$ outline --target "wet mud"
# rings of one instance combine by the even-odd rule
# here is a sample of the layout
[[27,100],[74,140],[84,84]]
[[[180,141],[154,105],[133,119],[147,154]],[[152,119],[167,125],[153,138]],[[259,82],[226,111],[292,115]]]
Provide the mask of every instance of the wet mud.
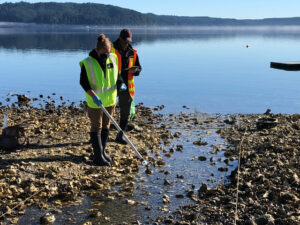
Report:
[[[89,142],[89,123],[84,104],[78,106],[64,104],[58,105],[49,100],[40,108],[30,106],[31,100],[23,96],[18,99],[19,105],[1,106],[0,111],[0,127],[4,124],[3,116],[8,115],[7,126],[23,125],[26,136],[19,139],[20,146],[15,150],[0,150],[0,224],[180,224],[277,224],[300,224],[299,170],[300,116],[275,114],[261,115],[212,115],[189,112],[176,115],[159,113],[163,106],[153,108],[145,107],[140,103],[137,107],[137,115],[126,133],[145,159],[151,163],[145,168],[129,145],[121,145],[114,142],[117,131],[111,128],[107,150],[113,159],[112,167],[98,167],[92,164],[92,148]],[[277,123],[273,126],[264,127],[256,122],[260,118],[271,118]]]

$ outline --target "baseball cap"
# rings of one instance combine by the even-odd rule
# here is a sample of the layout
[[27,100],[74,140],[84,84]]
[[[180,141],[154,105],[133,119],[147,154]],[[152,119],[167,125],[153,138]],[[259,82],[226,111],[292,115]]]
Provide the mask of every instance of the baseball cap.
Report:
[[122,38],[124,40],[130,41],[131,43],[132,39],[132,34],[130,30],[128,29],[125,29],[121,30],[120,34],[120,38]]

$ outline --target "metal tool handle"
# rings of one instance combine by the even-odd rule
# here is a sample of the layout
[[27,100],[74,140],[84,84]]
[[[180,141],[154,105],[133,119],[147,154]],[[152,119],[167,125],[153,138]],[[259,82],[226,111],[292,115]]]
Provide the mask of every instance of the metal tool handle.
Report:
[[139,152],[132,143],[124,132],[119,126],[113,118],[108,112],[103,105],[100,105],[101,108],[106,115],[112,122],[117,129],[118,131],[123,133],[123,136],[125,140],[131,147],[135,152],[140,159],[141,161],[142,159],[142,165],[147,166],[149,162],[145,160]]
[[1,129],[5,129],[7,126],[7,115],[4,115],[3,122],[3,128]]

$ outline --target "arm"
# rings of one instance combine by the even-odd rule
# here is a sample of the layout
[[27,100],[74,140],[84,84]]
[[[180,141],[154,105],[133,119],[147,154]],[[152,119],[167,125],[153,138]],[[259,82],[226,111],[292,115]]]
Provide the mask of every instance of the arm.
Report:
[[121,73],[118,74],[117,82],[116,83],[118,92],[119,92],[122,84],[124,84],[124,81],[121,75]]
[[81,67],[80,80],[80,84],[86,93],[87,92],[89,91],[87,90],[91,90],[91,87],[89,83],[85,67],[83,66]]
[[93,100],[93,101],[97,106],[101,106],[103,104],[101,100],[96,94],[94,91],[94,90],[91,89],[87,91],[87,94],[91,96]]
[[133,74],[134,76],[138,76],[140,73],[142,69],[142,67],[141,67],[138,55],[137,55],[136,59],[136,63],[135,64],[138,68],[138,70],[134,73]]
[[85,68],[83,65],[81,68],[80,81],[80,83],[82,87],[85,91],[86,93],[92,97],[95,104],[99,106],[102,105],[102,101],[100,99],[96,94],[91,88],[90,84],[89,84]]
[[135,68],[131,68],[129,69],[133,74],[134,76],[138,76],[140,73],[142,69],[141,65],[140,64],[138,55],[137,55],[135,64]]
[[93,99],[93,96],[96,96],[96,93],[91,89],[87,91],[87,94],[91,96]]

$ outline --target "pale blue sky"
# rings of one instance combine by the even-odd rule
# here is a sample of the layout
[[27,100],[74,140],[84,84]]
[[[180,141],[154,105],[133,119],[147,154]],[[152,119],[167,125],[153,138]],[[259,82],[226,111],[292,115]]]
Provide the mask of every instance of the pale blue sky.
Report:
[[[75,2],[79,3],[86,2],[90,2],[114,5],[135,10],[143,13],[147,13],[149,12],[161,15],[197,16],[204,16],[228,18],[249,19],[255,19],[275,17],[300,17],[300,0],[84,0],[74,0],[70,1],[66,0],[51,0],[57,2]],[[49,1],[33,0],[24,0],[28,2],[47,2]],[[7,2],[18,2],[20,1],[8,0],[0,0],[0,3]]]

